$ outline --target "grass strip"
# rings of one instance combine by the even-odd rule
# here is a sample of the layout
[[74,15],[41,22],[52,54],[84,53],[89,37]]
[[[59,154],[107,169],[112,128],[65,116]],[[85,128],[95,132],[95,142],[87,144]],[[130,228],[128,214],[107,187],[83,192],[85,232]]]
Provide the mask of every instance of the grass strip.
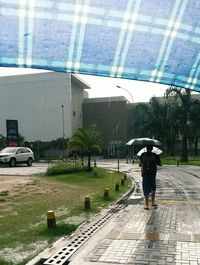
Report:
[[[80,224],[88,219],[92,213],[96,213],[109,204],[122,196],[131,186],[131,179],[126,180],[124,186],[120,186],[120,190],[116,193],[115,188],[116,183],[120,184],[122,173],[114,172],[99,168],[94,168],[94,170],[90,171],[47,176],[42,177],[38,177],[33,181],[32,185],[20,185],[20,187],[9,192],[7,196],[3,196],[4,201],[0,201],[0,229],[1,233],[0,238],[0,265],[23,265],[27,263],[27,259],[30,259],[44,249],[51,243],[60,237],[72,233]],[[57,228],[54,230],[47,230],[47,219],[46,215],[48,210],[52,210],[55,212]],[[91,209],[86,211],[84,208],[84,200],[85,196],[90,196],[91,200]],[[109,188],[109,198],[105,200],[103,195],[105,188]],[[20,258],[16,259],[17,255]]]

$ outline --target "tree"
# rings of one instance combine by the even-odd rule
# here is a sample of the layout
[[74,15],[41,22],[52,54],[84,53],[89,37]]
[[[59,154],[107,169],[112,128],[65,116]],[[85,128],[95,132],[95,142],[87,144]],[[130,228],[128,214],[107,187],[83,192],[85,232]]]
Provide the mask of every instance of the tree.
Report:
[[200,110],[200,101],[194,99],[191,106],[190,111],[190,138],[194,143],[195,144],[194,151],[194,155],[198,155],[198,143],[200,136],[200,114],[199,116]]
[[148,118],[146,128],[146,130],[150,132],[151,137],[161,140],[164,132],[165,121],[164,119],[166,115],[166,112],[165,105],[160,102],[156,97],[152,97],[150,100],[148,112]]
[[179,114],[177,117],[178,124],[180,133],[181,133],[182,137],[182,148],[181,161],[186,162],[188,161],[188,142],[189,128],[189,124],[190,120],[189,119],[189,115],[191,108],[192,103],[191,92],[189,89],[185,89],[185,90],[178,88],[174,86],[170,86],[166,91],[166,95],[167,97],[174,96],[175,101],[176,100],[179,107]]
[[139,137],[141,137],[145,135],[148,137],[150,137],[150,133],[146,130],[146,126],[148,119],[148,114],[149,104],[145,103],[137,103],[137,105],[136,103],[132,112],[131,112],[129,117],[128,118],[128,124],[130,124],[130,121],[133,120],[134,122],[133,127],[134,125],[134,138]]
[[179,132],[179,125],[177,117],[178,117],[180,112],[180,108],[178,106],[176,101],[170,98],[167,98],[169,99],[165,102],[166,114],[164,118],[165,118],[165,131],[164,135],[167,149],[167,154],[171,155],[169,156],[174,156],[175,154],[175,145],[177,138],[178,140]]
[[97,130],[96,125],[92,125],[86,128],[82,128],[78,129],[74,135],[70,138],[69,143],[68,145],[70,150],[79,149],[81,152],[83,156],[84,154],[88,156],[88,169],[92,168],[91,167],[91,155],[96,151],[100,152],[101,150],[101,142],[99,133]]
[[6,147],[7,142],[7,138],[0,134],[0,150]]

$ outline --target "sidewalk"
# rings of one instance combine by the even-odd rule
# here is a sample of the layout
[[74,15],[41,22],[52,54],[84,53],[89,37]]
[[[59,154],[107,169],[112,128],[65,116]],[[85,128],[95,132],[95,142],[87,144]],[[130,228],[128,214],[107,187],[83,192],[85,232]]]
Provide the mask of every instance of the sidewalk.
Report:
[[195,227],[191,227],[191,224],[185,222],[187,218],[184,214],[186,205],[185,206],[183,201],[176,204],[161,205],[156,209],[151,209],[148,211],[144,211],[141,204],[133,205],[129,205],[119,213],[114,216],[110,222],[90,240],[85,244],[83,249],[80,249],[75,256],[71,258],[70,265],[85,265],[125,264],[170,265],[174,264],[183,265],[181,264],[195,265],[200,264],[200,236],[194,235],[195,231]]
[[[198,201],[194,207],[188,203],[184,194],[177,191],[177,188],[173,188],[167,187],[165,191],[161,187],[157,194],[157,201],[159,206],[156,210],[153,206],[147,211],[143,209],[143,199],[141,190],[138,186],[137,193],[130,196],[126,203],[118,206],[119,208],[112,214],[107,213],[96,222],[90,226],[90,228],[85,227],[80,231],[78,235],[65,245],[58,251],[58,255],[54,255],[55,259],[50,259],[43,264],[58,264],[81,265],[116,265],[120,264],[147,265],[196,265],[200,264],[200,228],[199,213],[195,212],[198,207]],[[74,253],[69,258],[64,264],[62,262],[70,250]],[[92,233],[82,245],[80,241]],[[139,173],[136,177],[136,183],[140,181]],[[97,228],[102,221],[103,225],[98,229]],[[60,260],[56,259],[60,254]],[[74,246],[78,246],[76,250]]]

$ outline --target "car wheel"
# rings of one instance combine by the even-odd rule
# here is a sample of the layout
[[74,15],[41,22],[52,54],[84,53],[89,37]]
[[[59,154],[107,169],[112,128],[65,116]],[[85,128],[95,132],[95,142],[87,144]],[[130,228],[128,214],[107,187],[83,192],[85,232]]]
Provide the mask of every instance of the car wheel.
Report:
[[28,166],[32,166],[33,160],[32,158],[28,158],[27,164]]
[[15,167],[16,165],[16,159],[15,158],[11,158],[9,163],[10,167]]

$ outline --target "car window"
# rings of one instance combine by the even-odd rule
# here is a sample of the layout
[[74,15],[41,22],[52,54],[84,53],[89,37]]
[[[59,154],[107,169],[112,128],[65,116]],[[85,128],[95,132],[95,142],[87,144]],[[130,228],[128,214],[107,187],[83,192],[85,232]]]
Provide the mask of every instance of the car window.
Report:
[[23,153],[22,149],[18,149],[17,152],[17,154],[19,154]]
[[5,148],[0,152],[3,153],[15,153],[16,152],[16,148],[15,148],[7,147],[9,148]]
[[23,153],[28,153],[30,151],[28,149],[24,148],[23,149]]

